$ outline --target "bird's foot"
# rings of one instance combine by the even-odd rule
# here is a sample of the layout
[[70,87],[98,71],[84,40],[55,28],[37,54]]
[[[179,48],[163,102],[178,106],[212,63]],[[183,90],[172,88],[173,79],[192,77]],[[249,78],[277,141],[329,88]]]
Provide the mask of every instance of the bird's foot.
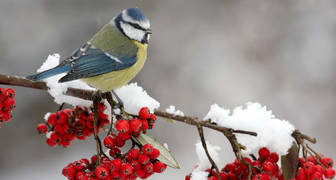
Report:
[[127,113],[124,109],[124,104],[122,100],[120,98],[115,92],[115,91],[112,90],[112,93],[116,98],[118,102],[118,103],[114,105],[114,108],[119,109],[120,109],[120,112],[123,117],[126,117],[127,115]]

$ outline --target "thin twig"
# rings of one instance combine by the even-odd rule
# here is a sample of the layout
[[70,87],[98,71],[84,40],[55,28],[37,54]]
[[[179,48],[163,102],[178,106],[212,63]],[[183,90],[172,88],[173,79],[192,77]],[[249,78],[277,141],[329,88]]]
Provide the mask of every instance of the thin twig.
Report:
[[114,113],[113,108],[115,104],[115,103],[112,96],[111,92],[105,93],[106,95],[106,99],[110,105],[111,107],[111,118],[110,127],[108,133],[108,135],[112,134],[113,126]]
[[65,104],[66,103],[62,103],[59,108],[58,111],[61,111],[63,108]]
[[211,157],[211,156],[208,151],[206,142],[204,136],[203,127],[199,124],[198,123],[197,127],[199,134],[202,144],[204,150],[208,158],[208,159],[212,165],[212,167],[214,167],[218,176],[219,180],[221,180],[219,168],[218,170],[218,167],[214,161]]
[[99,139],[97,131],[98,115],[98,103],[99,101],[98,96],[94,96],[93,101],[93,107],[94,119],[93,123],[94,127],[94,136],[96,143],[97,162],[99,166],[101,163],[101,152],[102,152],[100,139]]

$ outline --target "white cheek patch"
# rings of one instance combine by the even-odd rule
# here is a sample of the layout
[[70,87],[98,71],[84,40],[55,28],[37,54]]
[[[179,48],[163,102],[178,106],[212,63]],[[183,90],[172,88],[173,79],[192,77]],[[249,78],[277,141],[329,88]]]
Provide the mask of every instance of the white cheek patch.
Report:
[[128,22],[134,23],[139,25],[145,29],[149,29],[150,28],[150,24],[149,20],[143,21],[139,21],[135,20],[126,13],[126,11],[125,9],[122,13],[122,19]]
[[120,26],[124,32],[128,37],[137,41],[141,42],[141,41],[145,35],[145,32],[139,29],[137,29],[128,24],[121,22],[120,21]]

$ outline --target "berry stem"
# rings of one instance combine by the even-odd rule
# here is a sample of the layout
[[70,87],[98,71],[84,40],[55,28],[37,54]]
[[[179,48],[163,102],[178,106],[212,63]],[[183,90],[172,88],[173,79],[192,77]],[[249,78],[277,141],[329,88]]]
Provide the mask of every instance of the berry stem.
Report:
[[62,103],[59,108],[58,111],[61,111],[63,108],[65,104],[66,103]]
[[205,141],[204,135],[203,128],[200,124],[197,124],[197,127],[199,134],[202,144],[204,150],[208,158],[208,159],[212,165],[212,167],[214,167],[218,176],[218,179],[221,180],[220,172],[218,168],[218,167],[214,161],[211,157],[209,151],[208,153],[207,145]]

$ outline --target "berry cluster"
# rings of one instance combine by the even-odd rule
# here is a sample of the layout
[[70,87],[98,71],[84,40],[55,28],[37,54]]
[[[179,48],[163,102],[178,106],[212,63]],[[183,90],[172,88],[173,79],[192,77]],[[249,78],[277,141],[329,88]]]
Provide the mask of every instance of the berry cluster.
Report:
[[15,92],[14,90],[10,88],[6,89],[0,88],[0,128],[2,122],[7,122],[10,120],[11,116],[11,112],[14,108],[15,106],[14,96],[15,98]]
[[69,164],[62,170],[62,174],[70,180],[98,180],[102,179],[107,180],[117,179],[124,180],[132,180],[138,177],[142,178],[146,178],[153,174],[154,172],[159,173],[163,172],[166,168],[166,165],[159,161],[149,162],[145,165],[139,162],[141,160],[132,160],[131,163],[124,159],[124,160],[118,158],[110,160],[109,158],[102,156],[100,160],[101,160],[101,164],[97,166],[97,155],[91,157],[91,162],[87,159],[83,159],[73,162]]
[[[263,147],[264,148],[259,149],[259,158],[252,161],[250,158],[245,157],[243,162],[236,160],[232,163],[226,164],[224,168],[220,171],[220,176],[222,180],[246,180],[248,177],[248,172],[249,174],[247,163],[251,166],[252,170],[252,180],[274,180],[272,179],[282,180],[284,179],[281,168],[277,164],[279,158],[278,154],[274,152],[270,152],[267,148]],[[292,178],[291,180],[323,180],[323,176],[327,179],[333,179],[335,176],[335,170],[332,168],[334,164],[333,160],[329,157],[323,157],[323,155],[320,155],[317,157],[308,156],[307,159],[303,158],[299,158],[299,165],[298,169],[296,173],[296,178]],[[207,169],[206,171],[209,173],[208,178],[210,180],[218,180],[218,175],[215,170]],[[185,179],[190,180],[191,178],[191,174],[188,174]]]
[[[84,107],[78,106],[73,109],[67,109],[61,110],[55,113],[51,113],[47,115],[46,119],[47,123],[42,123],[37,125],[37,131],[41,134],[47,134],[47,138],[46,143],[50,146],[55,146],[56,144],[61,145],[65,147],[69,146],[72,140],[76,139],[83,140],[94,132],[93,118],[93,113]],[[97,131],[99,132],[100,128],[109,123],[107,116],[104,112],[106,106],[102,103],[98,103],[98,116]]]
[[[250,158],[246,157],[241,161],[236,159],[233,163],[226,164],[224,168],[221,170],[220,175],[222,180],[246,180],[249,174],[249,170],[248,163],[252,170],[252,180],[265,180],[278,179],[283,180],[284,178],[281,170],[277,164],[279,158],[278,154],[274,152],[270,152],[266,147],[259,149],[259,158],[252,161]],[[208,180],[218,180],[218,174],[213,170],[208,169],[207,172],[209,173]],[[192,177],[189,173],[185,179],[188,180]]]
[[[103,143],[105,147],[109,149],[109,153],[110,157],[103,155],[99,158],[101,163],[98,165],[97,156],[93,156],[91,159],[91,164],[87,159],[83,159],[71,163],[63,169],[63,175],[69,179],[78,179],[82,180],[91,179],[105,179],[103,180],[113,179],[132,180],[138,177],[142,178],[146,178],[150,176],[154,173],[161,173],[166,169],[166,165],[157,159],[161,152],[150,144],[146,144],[142,146],[132,137],[137,137],[142,132],[144,132],[148,129],[153,127],[156,119],[155,115],[150,113],[148,108],[144,107],[139,112],[139,118],[134,118],[130,120],[121,119],[116,122],[115,127],[117,134],[113,133],[105,137]],[[121,149],[129,139],[133,141],[133,147],[123,154],[122,153]]]
[[333,179],[335,176],[335,171],[333,168],[334,163],[332,159],[329,157],[323,157],[323,155],[318,155],[320,156],[308,156],[307,159],[303,158],[299,158],[299,167],[296,174],[296,178],[291,179],[294,180],[307,180],[305,179],[314,180],[322,180],[323,176],[327,179]]

